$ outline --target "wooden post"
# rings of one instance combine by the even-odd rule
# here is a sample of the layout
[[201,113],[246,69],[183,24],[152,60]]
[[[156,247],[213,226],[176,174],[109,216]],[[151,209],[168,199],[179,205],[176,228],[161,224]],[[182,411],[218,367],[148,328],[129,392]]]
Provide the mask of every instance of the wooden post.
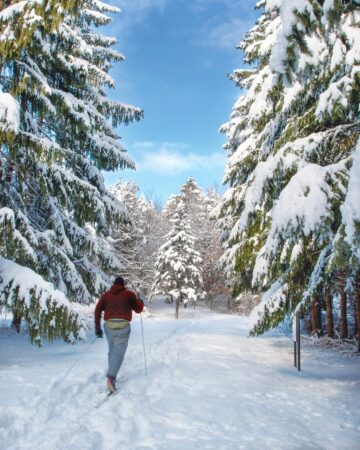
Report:
[[301,369],[300,350],[300,315],[298,312],[296,315],[296,319],[297,327],[296,325],[297,333],[297,361],[298,365],[297,367],[299,372]]
[[178,297],[176,300],[176,307],[175,314],[175,318],[178,319],[179,315],[179,310],[180,300]]
[[356,335],[357,339],[358,351],[360,354],[360,274],[358,274],[355,278],[355,288],[354,295],[355,309],[356,329]]
[[300,314],[296,313],[295,317],[293,319],[293,333],[294,353],[294,367],[298,367],[297,368],[299,372],[301,370],[300,357]]

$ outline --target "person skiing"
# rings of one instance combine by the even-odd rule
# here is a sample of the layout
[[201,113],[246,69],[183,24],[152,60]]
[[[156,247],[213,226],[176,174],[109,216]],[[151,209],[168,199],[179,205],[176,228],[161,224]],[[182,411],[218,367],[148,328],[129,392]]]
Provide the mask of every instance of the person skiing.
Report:
[[105,333],[108,343],[108,359],[107,382],[107,388],[110,393],[116,392],[116,378],[123,361],[127,348],[131,329],[130,322],[132,319],[132,311],[139,313],[143,312],[144,303],[141,299],[137,298],[136,294],[125,287],[125,282],[123,278],[119,276],[115,280],[110,290],[104,293],[98,302],[95,308],[95,333],[98,338],[103,338],[103,332],[100,325],[102,312],[104,310],[104,325]]

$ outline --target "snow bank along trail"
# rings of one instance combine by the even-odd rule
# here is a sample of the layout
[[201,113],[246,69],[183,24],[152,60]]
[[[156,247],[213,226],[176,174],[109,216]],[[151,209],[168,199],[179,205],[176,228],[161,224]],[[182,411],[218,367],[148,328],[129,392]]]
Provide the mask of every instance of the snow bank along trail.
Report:
[[[71,365],[86,347],[61,346],[56,350],[49,346],[39,351],[18,340],[17,345],[24,349],[5,357],[6,347],[1,344],[0,389],[2,400],[0,410],[0,448],[5,449],[63,450],[76,448],[80,450],[117,449],[169,449],[173,450],[214,449],[360,449],[360,375],[358,358],[339,355],[331,350],[303,349],[303,372],[299,373],[292,368],[291,342],[287,338],[267,337],[246,339],[247,319],[208,313],[201,318],[180,320],[165,319],[144,321],[149,374],[145,377],[139,320],[134,322],[129,348],[118,382],[121,392],[98,409],[94,408],[104,386],[106,362],[106,340],[97,340],[62,384],[51,386]],[[0,343],[12,346],[8,337],[0,336]]]

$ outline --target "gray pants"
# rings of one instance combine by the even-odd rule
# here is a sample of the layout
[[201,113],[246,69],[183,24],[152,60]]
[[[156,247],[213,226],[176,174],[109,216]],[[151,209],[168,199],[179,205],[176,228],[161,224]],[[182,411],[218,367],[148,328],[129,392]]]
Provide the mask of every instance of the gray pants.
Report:
[[109,349],[108,356],[108,367],[107,376],[110,377],[116,378],[116,377],[124,359],[125,354],[127,349],[129,336],[131,331],[130,324],[124,328],[120,329],[109,329],[105,323],[104,327]]

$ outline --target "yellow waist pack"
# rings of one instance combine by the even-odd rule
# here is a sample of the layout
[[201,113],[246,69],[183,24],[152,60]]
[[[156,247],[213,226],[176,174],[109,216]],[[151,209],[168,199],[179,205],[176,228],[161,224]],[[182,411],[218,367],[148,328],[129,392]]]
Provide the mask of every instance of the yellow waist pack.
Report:
[[106,324],[109,329],[120,329],[124,328],[129,325],[129,321],[128,321],[124,319],[110,319],[106,321]]

